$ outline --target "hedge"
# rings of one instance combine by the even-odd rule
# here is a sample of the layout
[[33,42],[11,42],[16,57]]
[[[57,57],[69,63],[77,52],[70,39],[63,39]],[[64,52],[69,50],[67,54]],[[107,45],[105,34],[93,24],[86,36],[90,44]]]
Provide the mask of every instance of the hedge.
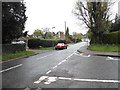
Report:
[[104,44],[120,44],[120,31],[115,31],[117,32],[106,33],[108,34],[103,34],[103,36],[102,40]]
[[34,39],[29,39],[28,42],[28,46],[29,48],[33,48],[46,47],[51,47],[55,46],[58,42],[58,40],[54,40],[42,39],[36,39],[32,38]]
[[26,44],[2,44],[2,54],[8,54],[15,53],[19,52],[26,51]]

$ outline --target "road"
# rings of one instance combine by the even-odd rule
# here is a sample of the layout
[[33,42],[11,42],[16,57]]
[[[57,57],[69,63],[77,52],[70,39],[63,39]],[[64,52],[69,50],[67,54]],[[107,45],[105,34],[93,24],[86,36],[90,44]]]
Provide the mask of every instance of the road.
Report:
[[120,60],[116,58],[113,60],[109,60],[109,57],[102,56],[98,56],[86,55],[78,53],[77,51],[79,48],[83,48],[87,43],[86,42],[82,42],[74,45],[69,45],[68,49],[60,50],[54,50],[42,53],[37,54],[39,55],[32,56],[25,58],[17,60],[14,60],[2,63],[2,71],[0,71],[0,75],[1,73],[2,75],[3,88],[118,88],[118,85],[120,82],[118,79],[118,60]]

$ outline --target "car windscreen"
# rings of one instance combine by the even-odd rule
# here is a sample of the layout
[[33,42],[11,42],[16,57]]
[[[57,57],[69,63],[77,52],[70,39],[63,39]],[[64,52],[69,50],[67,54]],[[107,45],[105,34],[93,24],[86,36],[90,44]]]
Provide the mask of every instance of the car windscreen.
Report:
[[56,45],[64,45],[64,43],[59,43]]

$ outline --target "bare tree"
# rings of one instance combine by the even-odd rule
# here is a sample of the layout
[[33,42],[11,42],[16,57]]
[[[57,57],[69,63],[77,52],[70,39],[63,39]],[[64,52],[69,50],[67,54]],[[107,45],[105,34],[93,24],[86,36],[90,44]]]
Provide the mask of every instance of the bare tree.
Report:
[[98,43],[102,43],[102,39],[100,38],[102,38],[102,34],[107,30],[110,25],[109,26],[110,22],[109,24],[110,21],[109,19],[110,15],[109,12],[111,3],[110,1],[108,2],[98,2],[98,0],[93,0],[96,2],[86,2],[90,0],[87,0],[83,2],[82,2],[79,0],[76,2],[76,4],[75,8],[74,13],[77,17],[78,19],[83,21],[92,33],[91,43],[95,44]]

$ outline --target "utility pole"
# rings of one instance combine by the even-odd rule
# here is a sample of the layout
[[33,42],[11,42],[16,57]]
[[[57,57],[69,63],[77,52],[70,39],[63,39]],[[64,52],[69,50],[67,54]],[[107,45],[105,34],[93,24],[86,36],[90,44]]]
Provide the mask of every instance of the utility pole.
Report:
[[66,31],[66,21],[64,22],[65,24],[65,33]]
[[65,41],[66,39],[66,21],[64,22],[65,24]]

